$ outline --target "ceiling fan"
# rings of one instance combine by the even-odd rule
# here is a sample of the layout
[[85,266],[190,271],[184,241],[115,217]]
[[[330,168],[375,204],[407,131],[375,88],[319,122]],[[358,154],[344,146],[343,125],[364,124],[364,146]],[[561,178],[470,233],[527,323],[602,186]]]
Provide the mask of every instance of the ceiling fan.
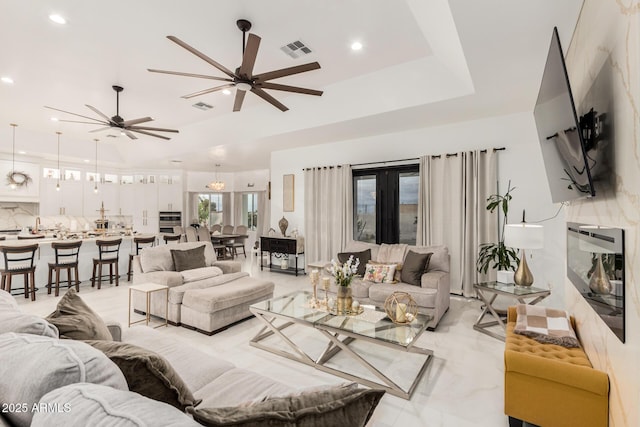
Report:
[[113,85],[112,87],[116,94],[116,115],[110,118],[93,106],[86,104],[84,105],[100,116],[103,119],[98,119],[70,112],[47,106],[45,108],[69,114],[91,120],[92,122],[72,120],[58,120],[64,122],[79,123],[95,125],[105,125],[102,127],[89,132],[97,132],[112,128],[118,128],[131,139],[138,139],[133,132],[168,140],[171,138],[151,132],[149,131],[160,132],[167,132],[178,133],[178,130],[172,129],[143,126],[138,125],[154,120],[150,117],[146,117],[129,120],[124,120],[119,114],[119,95],[123,90],[122,86]]
[[233,111],[240,111],[247,91],[251,92],[283,111],[288,111],[287,107],[263,90],[270,89],[318,96],[322,95],[322,91],[274,83],[268,81],[321,68],[319,62],[314,62],[259,74],[252,74],[261,39],[259,36],[250,33],[246,42],[246,34],[251,28],[252,24],[248,20],[240,19],[236,24],[243,34],[243,54],[241,66],[233,72],[183,41],[174,36],[167,36],[167,38],[200,58],[228,76],[227,78],[198,74],[152,69],[147,70],[151,72],[192,77],[228,82],[227,84],[207,89],[183,96],[186,99],[230,88],[236,88],[236,92]]

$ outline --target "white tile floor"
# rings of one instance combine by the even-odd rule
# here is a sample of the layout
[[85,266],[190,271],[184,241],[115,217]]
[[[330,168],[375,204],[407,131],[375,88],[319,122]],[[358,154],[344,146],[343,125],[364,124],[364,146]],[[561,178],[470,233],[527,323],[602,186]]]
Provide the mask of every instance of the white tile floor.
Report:
[[[450,309],[435,332],[425,332],[416,344],[421,347],[432,349],[435,357],[409,401],[386,394],[375,412],[369,426],[384,427],[405,427],[424,426],[487,427],[508,426],[507,419],[503,413],[503,342],[472,330],[472,325],[480,311],[479,301],[452,296]],[[238,366],[256,371],[284,382],[289,381],[300,387],[343,382],[340,378],[318,371],[310,367],[249,346],[248,342],[261,326],[257,319],[253,318],[211,337],[180,327],[158,328],[165,334],[187,342],[203,351],[232,362]],[[128,282],[122,280],[120,286],[106,285],[99,291],[92,289],[89,282],[82,282],[80,295],[92,308],[106,319],[118,321],[126,328],[128,300]],[[279,295],[298,289],[310,289],[308,277],[262,271],[247,260],[242,267],[254,276],[267,278],[276,284],[275,294]],[[41,289],[35,302],[16,297],[25,311],[44,316],[53,311],[59,299]],[[409,358],[401,353],[388,360],[395,364],[407,363],[406,369],[410,368]],[[384,351],[383,347],[376,347],[375,351]]]

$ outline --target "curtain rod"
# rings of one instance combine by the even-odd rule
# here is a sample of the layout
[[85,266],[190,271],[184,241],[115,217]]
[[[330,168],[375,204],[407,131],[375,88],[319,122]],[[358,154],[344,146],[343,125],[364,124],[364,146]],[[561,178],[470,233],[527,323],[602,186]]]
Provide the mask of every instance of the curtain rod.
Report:
[[[451,157],[455,157],[459,154],[457,153],[448,153],[444,155],[447,158]],[[497,148],[493,148],[493,152],[502,151],[506,150],[506,148],[504,147],[499,147]],[[431,158],[440,158],[443,156],[441,155],[432,155]],[[486,153],[487,151],[487,149],[484,149],[479,151],[482,153]]]
[[340,168],[343,166],[341,165],[336,165],[334,166],[322,166],[306,168],[303,168],[302,171],[306,171],[320,169],[325,169]]

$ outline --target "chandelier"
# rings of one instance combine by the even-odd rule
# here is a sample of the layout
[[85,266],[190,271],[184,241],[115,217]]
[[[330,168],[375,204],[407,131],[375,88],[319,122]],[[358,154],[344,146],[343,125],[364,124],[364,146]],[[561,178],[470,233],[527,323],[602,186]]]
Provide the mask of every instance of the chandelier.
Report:
[[219,180],[217,170],[220,166],[220,164],[216,164],[215,167],[216,167],[215,180],[205,186],[207,188],[213,191],[219,192],[224,190],[225,188],[225,184],[224,182]]

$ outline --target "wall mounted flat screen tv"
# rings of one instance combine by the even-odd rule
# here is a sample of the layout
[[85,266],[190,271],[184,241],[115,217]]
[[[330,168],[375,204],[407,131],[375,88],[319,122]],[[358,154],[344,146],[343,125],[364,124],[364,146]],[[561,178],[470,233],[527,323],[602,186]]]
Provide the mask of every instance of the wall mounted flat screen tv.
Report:
[[547,177],[553,203],[572,200],[578,198],[595,196],[595,189],[580,122],[577,115],[568,77],[563,53],[558,34],[557,28],[554,28],[540,89],[534,111],[534,116]]
[[620,340],[625,343],[625,303],[624,230],[617,228],[575,223],[567,223],[567,276],[586,301]]

